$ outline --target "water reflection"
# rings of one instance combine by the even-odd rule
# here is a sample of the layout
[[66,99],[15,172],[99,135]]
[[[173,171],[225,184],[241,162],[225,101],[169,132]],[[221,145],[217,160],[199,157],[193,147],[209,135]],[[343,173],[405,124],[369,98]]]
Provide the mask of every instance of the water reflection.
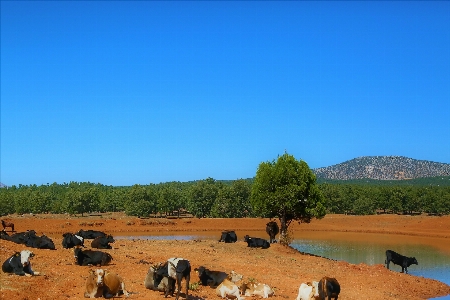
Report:
[[[419,265],[411,265],[408,269],[409,274],[419,276],[435,279],[450,285],[450,256],[439,251],[431,246],[423,245],[408,245],[393,243],[385,243],[381,244],[360,241],[356,242],[349,241],[327,240],[319,240],[297,239],[292,242],[291,246],[299,251],[309,253],[336,260],[346,261],[353,264],[365,263],[369,265],[380,264],[385,264],[385,250],[390,249],[410,257],[415,257],[418,261]],[[402,267],[390,263],[390,269],[394,271],[400,272]],[[438,298],[442,300],[448,298]]]

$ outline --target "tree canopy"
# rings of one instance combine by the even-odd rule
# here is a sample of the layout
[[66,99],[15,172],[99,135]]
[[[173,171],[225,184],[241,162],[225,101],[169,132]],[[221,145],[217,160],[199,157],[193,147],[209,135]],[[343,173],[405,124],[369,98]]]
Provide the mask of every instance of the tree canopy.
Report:
[[325,200],[316,182],[316,178],[306,162],[302,160],[298,161],[291,155],[285,153],[271,162],[264,162],[259,165],[252,188],[251,199],[252,206],[256,213],[271,218],[279,218],[281,226],[280,231],[282,237],[281,240],[285,240],[290,223],[294,220],[309,223],[312,218],[322,218],[326,215]]

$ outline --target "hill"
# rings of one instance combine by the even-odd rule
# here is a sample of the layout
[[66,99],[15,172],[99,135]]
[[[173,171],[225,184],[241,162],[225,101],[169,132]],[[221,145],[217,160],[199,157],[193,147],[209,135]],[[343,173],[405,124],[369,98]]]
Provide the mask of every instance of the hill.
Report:
[[444,176],[450,176],[450,164],[434,162],[423,160],[418,160],[401,156],[363,156],[332,166],[313,169],[318,179],[345,180],[370,179],[381,180],[397,180]]

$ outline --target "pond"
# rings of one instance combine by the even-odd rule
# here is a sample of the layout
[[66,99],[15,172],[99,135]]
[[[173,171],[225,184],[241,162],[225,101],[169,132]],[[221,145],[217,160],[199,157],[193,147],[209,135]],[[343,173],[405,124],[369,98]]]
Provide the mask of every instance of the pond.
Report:
[[[435,279],[450,285],[450,254],[438,246],[448,241],[437,238],[416,237],[406,236],[363,233],[335,232],[295,232],[291,246],[299,251],[317,255],[335,260],[346,261],[353,264],[364,263],[370,265],[385,263],[385,251],[389,249],[410,257],[415,257],[418,261],[419,265],[411,265],[408,269],[409,274],[429,278]],[[157,235],[148,235],[148,233],[137,233],[126,236],[115,236],[118,240],[123,239],[176,240],[212,239],[218,240],[220,236],[220,232],[189,232],[189,234],[181,234],[178,232],[165,232]],[[238,237],[240,241],[244,235],[248,234],[252,236],[267,238],[266,232],[237,232]],[[393,271],[401,272],[401,267],[391,263],[389,268]],[[441,300],[446,299],[450,299],[450,295],[445,297],[435,298]]]

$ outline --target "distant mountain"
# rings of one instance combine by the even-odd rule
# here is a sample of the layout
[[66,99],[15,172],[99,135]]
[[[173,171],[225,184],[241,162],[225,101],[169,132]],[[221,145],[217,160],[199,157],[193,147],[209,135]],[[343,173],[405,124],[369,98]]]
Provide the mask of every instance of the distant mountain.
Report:
[[312,169],[318,178],[338,180],[372,179],[381,180],[398,180],[442,176],[450,176],[450,164],[433,162],[424,160],[420,160],[399,156],[366,156],[357,158],[332,166]]
[[6,188],[7,186],[0,182],[0,188]]

